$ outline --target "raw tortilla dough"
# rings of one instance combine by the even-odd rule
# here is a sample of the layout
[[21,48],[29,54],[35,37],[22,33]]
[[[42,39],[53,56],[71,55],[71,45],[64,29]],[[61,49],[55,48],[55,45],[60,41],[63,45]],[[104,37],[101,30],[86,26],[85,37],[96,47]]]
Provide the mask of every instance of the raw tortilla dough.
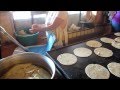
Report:
[[120,37],[116,37],[118,38],[115,38],[115,41],[120,43]]
[[113,54],[112,50],[102,47],[98,47],[100,48],[96,48],[94,51],[95,54],[101,57],[111,57]]
[[73,49],[75,50],[73,51],[76,56],[81,57],[87,57],[91,55],[92,53],[92,51],[91,50],[87,48],[82,47],[80,48]]
[[120,32],[116,32],[118,33],[114,33],[114,35],[119,36],[120,36]]
[[89,78],[90,77],[92,79],[109,79],[110,75],[109,71],[104,67],[102,65],[96,64],[90,64],[86,66],[85,71],[85,72]]
[[51,76],[48,71],[47,71],[41,67],[36,66],[30,63],[26,63],[24,64],[18,64],[14,66],[11,68],[9,69],[11,70],[7,70],[9,71],[5,73],[1,78],[4,79],[50,79],[51,77]]
[[114,41],[114,43],[113,41],[111,45],[116,48],[119,49],[120,49],[120,43]]
[[91,41],[87,41],[86,44],[87,46],[92,47],[101,47],[103,45],[101,43],[95,40],[89,40]]
[[104,37],[100,38],[101,41],[105,43],[112,43],[114,40],[110,38]]
[[107,65],[107,66],[110,72],[114,75],[118,77],[120,77],[120,63],[112,62]]
[[75,55],[68,53],[62,53],[64,54],[60,54],[57,58],[57,59],[61,64],[66,65],[72,65],[76,63],[77,61],[77,57]]

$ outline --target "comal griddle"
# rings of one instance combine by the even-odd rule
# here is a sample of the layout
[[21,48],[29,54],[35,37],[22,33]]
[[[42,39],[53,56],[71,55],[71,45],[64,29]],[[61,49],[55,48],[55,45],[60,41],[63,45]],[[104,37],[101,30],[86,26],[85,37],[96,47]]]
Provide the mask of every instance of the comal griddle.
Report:
[[[92,48],[86,45],[86,42],[76,44],[69,46],[65,46],[67,47],[60,48],[56,50],[54,50],[47,52],[47,55],[53,60],[56,65],[56,66],[63,75],[68,79],[91,79],[86,75],[85,71],[85,67],[89,64],[98,64],[102,65],[107,68],[107,64],[111,62],[116,62],[120,63],[120,50],[113,47],[109,44],[105,43],[99,40],[101,39],[99,38],[94,39],[92,40],[96,40],[98,41],[102,43],[102,47],[108,48],[109,49],[113,51],[113,56],[106,58],[100,57],[95,54],[94,51],[95,48]],[[60,64],[57,60],[57,56],[63,53],[69,53],[74,54],[73,51],[76,47],[77,48],[80,47],[85,47],[91,49],[92,51],[93,52],[91,56],[87,57],[77,57],[78,60],[76,64],[67,66],[65,65]],[[116,79],[119,78],[115,76],[110,73],[110,79]],[[112,35],[108,35],[105,37],[113,38],[113,39],[118,36],[114,36],[113,34]]]

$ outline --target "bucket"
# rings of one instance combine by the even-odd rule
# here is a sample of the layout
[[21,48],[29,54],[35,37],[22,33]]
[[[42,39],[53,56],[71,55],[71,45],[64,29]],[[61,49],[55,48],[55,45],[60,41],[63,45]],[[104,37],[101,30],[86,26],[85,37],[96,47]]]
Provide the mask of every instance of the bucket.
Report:
[[24,35],[23,35],[18,34],[18,32],[17,30],[15,33],[16,38],[20,44],[21,44],[25,46],[29,46],[37,44],[39,32],[37,32],[33,34],[28,33]]

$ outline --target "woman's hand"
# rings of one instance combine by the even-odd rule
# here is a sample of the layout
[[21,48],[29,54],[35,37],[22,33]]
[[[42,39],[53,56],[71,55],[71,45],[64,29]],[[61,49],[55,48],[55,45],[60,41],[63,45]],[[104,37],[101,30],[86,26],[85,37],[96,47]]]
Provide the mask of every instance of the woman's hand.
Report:
[[31,29],[29,31],[32,33],[38,32],[42,31],[45,27],[45,24],[33,24]]

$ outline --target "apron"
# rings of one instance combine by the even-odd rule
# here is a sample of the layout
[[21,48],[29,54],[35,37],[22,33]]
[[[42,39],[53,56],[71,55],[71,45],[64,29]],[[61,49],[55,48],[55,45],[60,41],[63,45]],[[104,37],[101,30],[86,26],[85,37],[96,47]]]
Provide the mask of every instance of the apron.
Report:
[[[55,30],[47,31],[47,32],[51,32],[52,31],[52,33],[54,33],[56,37],[56,41],[54,45],[54,46],[61,47],[62,47],[64,43],[66,46],[68,43],[68,33],[67,32],[68,20],[64,29],[63,30],[60,26],[55,29]],[[48,13],[48,17],[46,21],[47,22],[46,25],[49,23],[53,23],[53,22],[55,18],[58,13],[59,12],[54,13],[54,15],[51,11],[51,13]]]
[[56,28],[55,33],[57,41],[56,40],[55,46],[63,46],[63,44],[68,45],[68,37],[67,26],[68,26],[67,23],[65,27],[62,31],[61,27]]

